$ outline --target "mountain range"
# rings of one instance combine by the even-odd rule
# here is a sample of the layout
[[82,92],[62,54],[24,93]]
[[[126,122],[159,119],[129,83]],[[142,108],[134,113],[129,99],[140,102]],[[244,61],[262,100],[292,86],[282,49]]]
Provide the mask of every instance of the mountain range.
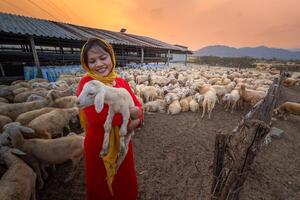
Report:
[[289,50],[285,49],[275,48],[270,48],[265,46],[251,47],[236,48],[223,45],[216,45],[212,46],[207,46],[198,50],[194,52],[194,55],[199,56],[208,56],[229,57],[244,57],[263,58],[270,59],[275,58],[285,60],[295,59],[296,60],[300,60],[300,50],[296,49]]

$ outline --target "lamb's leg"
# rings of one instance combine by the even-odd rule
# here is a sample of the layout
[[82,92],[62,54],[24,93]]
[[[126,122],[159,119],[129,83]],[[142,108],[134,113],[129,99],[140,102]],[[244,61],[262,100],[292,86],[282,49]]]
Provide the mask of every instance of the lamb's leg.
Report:
[[212,103],[211,101],[208,105],[208,117],[209,121],[211,118],[211,114],[213,107]]
[[228,111],[230,107],[230,101],[228,100],[225,107],[227,109],[224,111]]
[[68,182],[73,179],[74,176],[78,170],[79,166],[79,162],[80,162],[82,155],[81,157],[81,153],[77,155],[72,158],[72,168],[69,175],[64,181],[65,183]]
[[110,105],[108,112],[108,113],[104,126],[104,130],[105,130],[103,142],[102,149],[100,153],[101,158],[102,157],[107,155],[109,148],[109,142],[111,126],[114,113]]
[[123,111],[122,114],[123,121],[122,124],[120,128],[120,154],[124,153],[125,151],[125,137],[127,134],[127,127],[129,120],[130,114],[129,109],[127,109]]
[[42,189],[44,186],[44,182],[41,175],[40,165],[39,163],[35,163],[33,166],[33,168],[37,176],[38,185],[38,189]]
[[41,163],[41,169],[43,178],[46,179],[48,178],[48,174],[46,170],[45,171],[46,164],[45,163]]
[[202,115],[201,118],[203,118],[205,113],[205,108],[206,110],[205,106],[206,108],[206,100],[204,100],[202,105],[203,109]]
[[125,158],[127,154],[129,146],[129,141],[130,143],[131,138],[134,133],[133,132],[125,136],[125,150],[123,154],[120,154],[117,160],[116,167],[116,171],[118,170]]
[[237,102],[238,101],[235,101],[232,106],[231,112],[232,114],[234,109],[235,109]]

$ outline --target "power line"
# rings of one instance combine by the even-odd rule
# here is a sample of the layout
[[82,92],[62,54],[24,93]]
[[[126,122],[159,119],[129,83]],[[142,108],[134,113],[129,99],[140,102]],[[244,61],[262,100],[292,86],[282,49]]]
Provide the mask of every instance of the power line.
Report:
[[65,8],[66,6],[67,10],[69,10],[71,13],[73,15],[79,20],[81,24],[85,24],[85,22],[81,19],[83,18],[81,18],[74,12],[69,8],[68,7],[62,0],[61,2],[64,6]]
[[69,21],[72,21],[72,19],[69,15],[68,13],[61,9],[56,4],[50,0],[46,0],[47,5],[48,5],[54,9],[52,10],[55,10],[59,15],[63,17],[67,17]]
[[30,0],[28,0],[29,2],[38,8],[46,13],[53,18],[58,21],[61,21],[58,19],[46,10],[41,7],[34,2]]
[[27,11],[15,5],[8,1],[4,0],[2,0],[2,1],[11,6],[11,7],[23,12],[24,13],[30,14],[27,12]]

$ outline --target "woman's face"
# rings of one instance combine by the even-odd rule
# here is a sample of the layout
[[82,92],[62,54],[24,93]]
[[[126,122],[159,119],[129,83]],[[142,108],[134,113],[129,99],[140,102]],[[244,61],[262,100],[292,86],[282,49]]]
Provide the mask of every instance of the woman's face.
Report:
[[109,53],[105,51],[99,46],[95,45],[90,49],[88,50],[87,55],[88,67],[96,74],[104,77],[108,75],[111,71],[113,67],[110,55]]

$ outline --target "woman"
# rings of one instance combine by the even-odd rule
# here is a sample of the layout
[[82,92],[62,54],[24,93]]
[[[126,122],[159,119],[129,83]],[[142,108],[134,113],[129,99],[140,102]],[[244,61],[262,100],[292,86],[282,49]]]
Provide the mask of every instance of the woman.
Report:
[[[105,104],[103,109],[100,113],[96,113],[94,106],[90,106],[82,110],[80,116],[82,125],[85,130],[86,137],[85,135],[84,149],[85,157],[86,179],[86,200],[135,200],[137,197],[137,178],[135,172],[132,143],[130,141],[128,152],[123,162],[116,173],[115,170],[114,165],[110,166],[107,165],[107,161],[115,163],[116,155],[109,157],[110,153],[110,149],[107,157],[100,158],[99,156],[102,146],[104,134],[104,124],[108,111],[108,105]],[[132,131],[141,125],[142,117],[142,112],[141,105],[132,91],[128,83],[124,80],[116,76],[115,69],[115,56],[112,47],[106,42],[100,39],[93,38],[87,41],[81,50],[81,63],[83,67],[87,72],[80,80],[77,90],[77,96],[79,96],[83,88],[84,84],[91,80],[95,79],[113,87],[120,88],[125,88],[131,95],[136,107],[130,110],[130,117],[131,119],[128,126],[128,132]],[[117,133],[122,122],[122,118],[120,114],[115,114],[112,124],[112,130],[118,135]],[[112,141],[112,137],[110,137],[110,145]]]

